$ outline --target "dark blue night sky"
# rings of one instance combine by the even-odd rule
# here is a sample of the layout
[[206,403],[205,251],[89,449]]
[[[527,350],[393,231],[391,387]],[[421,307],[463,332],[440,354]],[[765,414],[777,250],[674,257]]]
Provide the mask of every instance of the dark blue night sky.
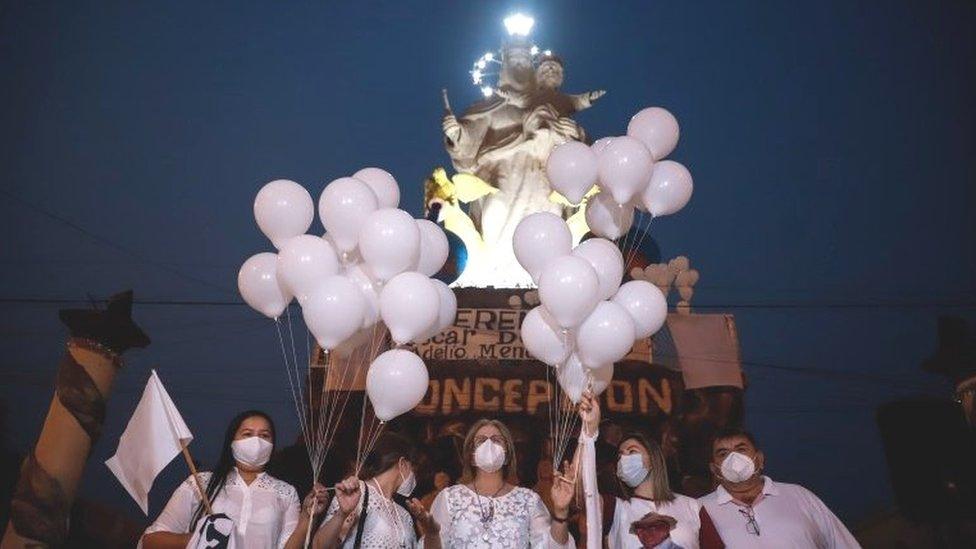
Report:
[[[918,369],[936,347],[936,317],[949,312],[976,321],[976,217],[971,213],[976,191],[976,4],[969,2],[855,2],[832,0],[800,3],[674,2],[591,3],[357,2],[97,3],[5,2],[0,9],[0,219],[4,235],[0,253],[0,398],[6,406],[5,444],[22,453],[33,441],[47,408],[65,334],[56,319],[57,304],[10,303],[9,298],[85,299],[132,286],[140,299],[236,301],[236,271],[245,257],[270,247],[254,224],[250,205],[260,184],[279,177],[301,181],[316,198],[326,182],[371,164],[385,167],[400,180],[406,209],[421,213],[421,183],[435,166],[449,163],[440,143],[441,87],[447,87],[457,108],[477,99],[466,72],[475,58],[502,39],[501,18],[517,7],[536,16],[536,40],[567,60],[567,91],[606,88],[610,93],[580,118],[592,137],[621,134],[630,115],[648,104],[668,107],[682,123],[681,143],[673,156],[691,168],[697,192],[684,212],[654,223],[653,233],[666,258],[685,253],[703,274],[694,300],[705,310],[733,311],[737,317],[748,379],[747,418],[765,448],[771,476],[809,486],[850,523],[893,505],[874,415],[876,405],[905,395],[949,395],[949,384]],[[265,407],[279,420],[282,440],[293,440],[297,424],[270,322],[243,306],[140,306],[135,315],[155,340],[150,348],[132,355],[110,403],[110,418],[83,482],[83,495],[139,512],[101,462],[111,454],[152,366],[156,367],[195,434],[194,452],[204,463],[213,459],[227,419],[244,407]],[[152,513],[186,472],[175,463],[157,485]]]

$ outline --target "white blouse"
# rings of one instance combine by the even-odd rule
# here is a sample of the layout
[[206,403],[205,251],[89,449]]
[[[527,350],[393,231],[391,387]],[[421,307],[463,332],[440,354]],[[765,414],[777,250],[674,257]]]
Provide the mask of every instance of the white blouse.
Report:
[[[432,505],[431,513],[439,525],[442,545],[445,549],[472,548],[510,548],[515,549],[534,548],[575,548],[575,542],[571,534],[565,544],[558,544],[550,535],[550,515],[541,498],[532,490],[522,487],[516,487],[507,494],[495,497],[480,496],[462,483],[443,489],[436,497]],[[481,518],[490,514],[490,520],[483,522]]]
[[695,499],[676,493],[674,501],[657,503],[634,496],[629,500],[616,498],[613,522],[608,537],[608,545],[610,549],[639,549],[643,546],[635,534],[630,533],[630,525],[650,512],[673,517],[677,522],[677,526],[669,533],[672,542],[684,549],[699,549],[700,515],[701,504]]
[[[261,472],[249,485],[244,482],[234,468],[229,472],[224,485],[210,504],[215,513],[224,513],[233,520],[236,528],[235,545],[240,548],[249,549],[283,547],[297,526],[300,512],[300,502],[294,486]],[[178,487],[157,519],[145,531],[143,535],[156,532],[189,533],[192,519],[200,502],[199,492],[192,475]],[[205,489],[211,477],[211,472],[200,472],[199,477]]]
[[[366,481],[365,485],[369,493],[361,547],[365,549],[412,549],[417,546],[417,542],[412,517],[405,508],[384,496],[371,481]],[[361,497],[356,519],[346,536],[341,546],[347,548],[354,547],[359,525],[359,515],[362,511],[363,500]],[[322,526],[338,512],[338,498],[333,498]]]

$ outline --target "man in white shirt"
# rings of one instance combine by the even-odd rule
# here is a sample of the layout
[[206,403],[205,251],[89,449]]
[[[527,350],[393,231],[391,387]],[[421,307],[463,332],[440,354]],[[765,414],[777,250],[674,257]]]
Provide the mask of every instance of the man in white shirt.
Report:
[[752,435],[745,430],[722,430],[713,437],[710,469],[721,483],[717,489],[699,500],[707,511],[727,548],[861,548],[858,543],[842,523],[816,495],[799,485],[776,482],[760,474],[764,465],[764,455],[758,448]]

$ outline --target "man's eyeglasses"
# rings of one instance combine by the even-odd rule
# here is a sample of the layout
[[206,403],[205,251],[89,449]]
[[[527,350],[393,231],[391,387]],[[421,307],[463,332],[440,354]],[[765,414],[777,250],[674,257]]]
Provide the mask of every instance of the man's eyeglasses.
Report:
[[754,511],[752,507],[748,507],[744,508],[740,508],[738,512],[746,518],[746,528],[748,533],[753,535],[760,536],[760,530],[756,519]]

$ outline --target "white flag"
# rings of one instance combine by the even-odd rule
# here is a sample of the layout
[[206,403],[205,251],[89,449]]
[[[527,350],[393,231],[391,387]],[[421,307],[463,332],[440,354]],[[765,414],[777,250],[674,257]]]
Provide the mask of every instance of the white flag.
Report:
[[148,493],[156,477],[163,468],[182,451],[182,447],[194,438],[153,369],[151,375],[138,405],[120,439],[116,454],[105,462],[108,467],[148,516]]

